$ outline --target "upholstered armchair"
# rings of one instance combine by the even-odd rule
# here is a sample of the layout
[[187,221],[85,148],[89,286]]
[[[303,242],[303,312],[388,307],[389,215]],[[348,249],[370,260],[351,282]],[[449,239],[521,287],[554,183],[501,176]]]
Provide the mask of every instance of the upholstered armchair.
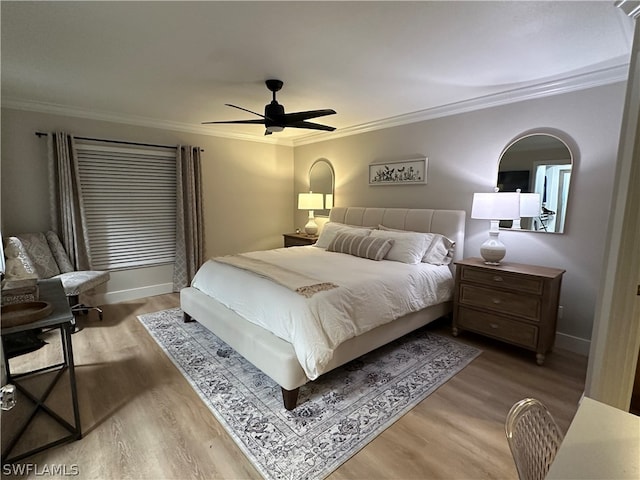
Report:
[[80,302],[79,298],[81,294],[88,293],[96,287],[107,282],[110,276],[108,271],[76,271],[56,233],[52,231],[21,234],[6,238],[7,273],[6,279],[11,280],[12,275],[35,276],[39,279],[57,278],[61,280],[67,298],[74,314],[83,314],[93,309],[98,312],[100,320],[102,320],[102,310],[97,307],[88,306]]

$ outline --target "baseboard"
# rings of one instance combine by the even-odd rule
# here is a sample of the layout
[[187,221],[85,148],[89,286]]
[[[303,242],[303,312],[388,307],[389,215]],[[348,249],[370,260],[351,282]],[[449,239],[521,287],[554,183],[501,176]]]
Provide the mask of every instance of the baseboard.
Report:
[[590,340],[585,339],[562,333],[558,332],[557,331],[556,336],[555,347],[559,348],[579,354],[585,356],[589,356],[590,346]]
[[142,287],[99,294],[95,294],[93,298],[93,304],[98,305],[111,304],[153,296],[169,293],[173,291],[173,283],[166,283],[164,284],[159,284]]

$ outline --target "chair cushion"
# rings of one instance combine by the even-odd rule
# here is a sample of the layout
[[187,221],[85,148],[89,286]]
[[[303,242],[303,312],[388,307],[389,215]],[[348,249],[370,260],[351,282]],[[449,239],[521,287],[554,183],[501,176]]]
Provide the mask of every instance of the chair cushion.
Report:
[[101,284],[105,283],[109,280],[110,276],[109,272],[105,271],[74,271],[60,274],[54,277],[61,280],[66,296],[78,295],[92,289]]
[[74,268],[58,236],[55,232],[51,231],[47,231],[45,235],[49,246],[52,253],[61,273],[65,273],[74,271]]
[[36,233],[29,233],[16,235],[23,245],[36,270],[37,274],[40,279],[47,279],[52,277],[61,273],[55,260],[45,236],[41,231]]

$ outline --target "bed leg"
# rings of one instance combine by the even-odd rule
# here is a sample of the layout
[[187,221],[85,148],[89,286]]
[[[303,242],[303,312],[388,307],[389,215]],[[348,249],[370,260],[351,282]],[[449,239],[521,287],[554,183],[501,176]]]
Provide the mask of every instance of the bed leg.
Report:
[[282,387],[281,386],[283,400],[285,409],[289,410],[289,411],[293,410],[296,406],[299,392],[299,388],[292,390],[288,390]]
[[186,323],[195,322],[195,318],[194,320],[188,313],[184,312],[183,313],[183,319],[184,323]]

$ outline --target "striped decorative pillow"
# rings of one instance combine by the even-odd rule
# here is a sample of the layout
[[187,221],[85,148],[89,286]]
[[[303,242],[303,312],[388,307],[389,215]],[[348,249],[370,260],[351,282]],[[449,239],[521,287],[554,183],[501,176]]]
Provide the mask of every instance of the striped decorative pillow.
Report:
[[347,233],[338,233],[328,246],[326,251],[344,253],[377,261],[382,260],[394,244],[392,239],[375,238],[367,236],[355,235]]

